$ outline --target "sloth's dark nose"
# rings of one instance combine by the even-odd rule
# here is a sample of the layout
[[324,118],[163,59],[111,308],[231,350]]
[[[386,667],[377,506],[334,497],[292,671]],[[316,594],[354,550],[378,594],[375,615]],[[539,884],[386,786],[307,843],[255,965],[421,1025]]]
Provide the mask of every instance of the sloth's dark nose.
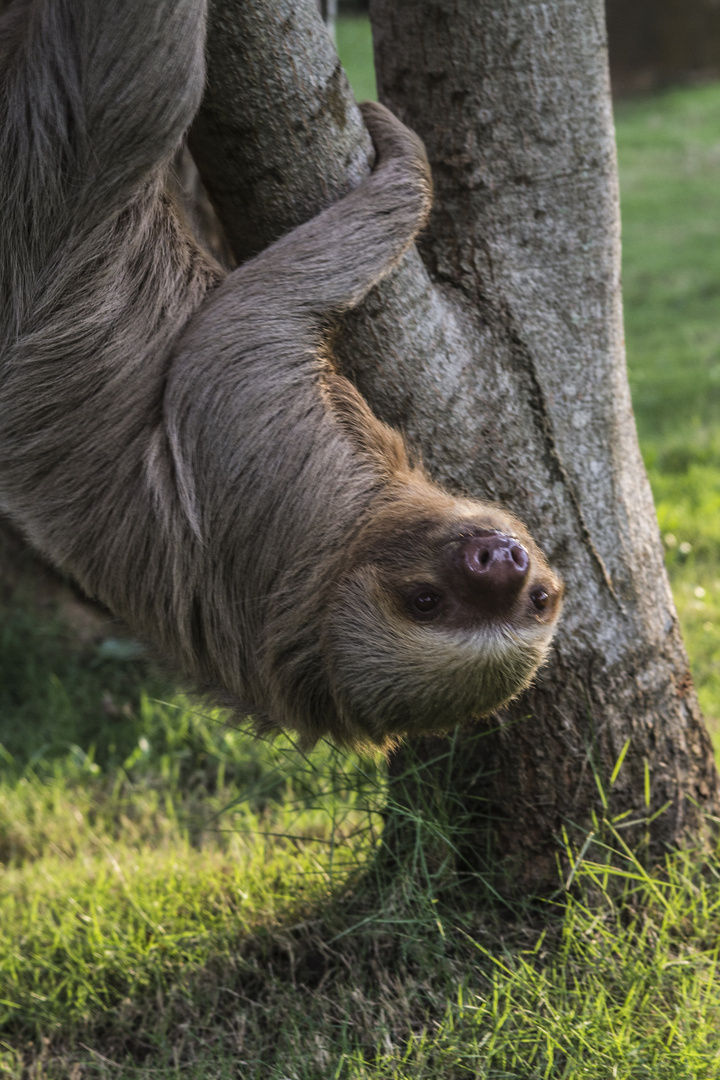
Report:
[[498,532],[486,532],[474,536],[465,541],[460,550],[460,568],[471,595],[483,609],[487,610],[489,614],[498,612],[512,604],[526,579],[530,561],[527,551],[515,538]]

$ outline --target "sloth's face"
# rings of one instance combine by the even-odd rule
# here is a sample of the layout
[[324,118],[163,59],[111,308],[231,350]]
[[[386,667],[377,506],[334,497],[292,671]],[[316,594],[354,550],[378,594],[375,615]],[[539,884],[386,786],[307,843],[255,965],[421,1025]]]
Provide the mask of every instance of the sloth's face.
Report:
[[392,567],[386,566],[384,575],[388,594],[395,597],[399,613],[403,613],[414,623],[463,635],[474,631],[503,626],[520,630],[540,625],[551,626],[557,617],[562,591],[559,581],[525,531],[490,519],[485,515],[483,519],[460,522],[427,539],[423,558],[408,536],[409,560],[394,559]]
[[332,691],[343,726],[354,729],[356,739],[381,745],[397,734],[444,730],[459,722],[490,713],[525,689],[545,658],[562,603],[563,586],[522,524],[500,509],[484,504],[447,499],[443,506],[413,517],[393,504],[373,519],[371,530],[359,538],[350,569],[338,587],[327,642],[331,660]]

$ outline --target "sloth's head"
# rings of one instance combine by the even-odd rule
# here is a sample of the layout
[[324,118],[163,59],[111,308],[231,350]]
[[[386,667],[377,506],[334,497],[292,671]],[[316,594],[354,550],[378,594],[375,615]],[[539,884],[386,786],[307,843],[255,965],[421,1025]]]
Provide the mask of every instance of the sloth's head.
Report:
[[523,525],[508,513],[489,504],[455,500],[436,489],[430,495],[427,489],[387,503],[361,532],[334,593],[325,641],[332,691],[342,733],[347,731],[347,741],[383,746],[398,735],[444,730],[459,722],[489,714],[524,690],[545,658],[561,607],[563,587]]

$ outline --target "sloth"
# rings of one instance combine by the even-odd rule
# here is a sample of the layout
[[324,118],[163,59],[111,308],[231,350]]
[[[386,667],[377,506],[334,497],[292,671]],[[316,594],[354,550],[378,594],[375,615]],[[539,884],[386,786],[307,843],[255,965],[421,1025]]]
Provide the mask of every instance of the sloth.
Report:
[[527,686],[545,657],[560,610],[562,587],[525,527],[502,507],[446,494],[409,456],[400,435],[377,419],[352,384],[335,369],[331,346],[333,327],[401,258],[427,219],[431,201],[430,173],[421,142],[379,104],[362,106],[377,156],[373,171],[353,192],[230,273],[223,269],[191,233],[167,183],[172,160],[200,103],[204,78],[205,0],[114,0],[14,0],[0,22],[0,202],[3,212],[0,276],[0,507],[42,554],[130,625],[199,690],[265,729],[291,729],[307,747],[325,735],[342,746],[388,749],[400,736],[440,730],[495,710]]

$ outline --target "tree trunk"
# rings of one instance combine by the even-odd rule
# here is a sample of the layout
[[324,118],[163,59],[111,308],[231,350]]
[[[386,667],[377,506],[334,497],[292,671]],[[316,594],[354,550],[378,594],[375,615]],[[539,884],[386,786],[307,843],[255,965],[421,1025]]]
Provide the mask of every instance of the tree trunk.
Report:
[[323,24],[315,0],[264,0],[244,5],[235,0],[214,0],[210,3],[207,52],[208,76],[203,105],[190,133],[189,145],[238,261],[243,262],[282,235],[349,192],[367,173],[372,147],[333,44]]
[[[666,576],[651,495],[639,453],[624,363],[619,275],[618,194],[602,0],[557,0],[552,5],[524,0],[375,0],[371,6],[380,97],[425,140],[436,184],[435,211],[420,245],[347,321],[338,342],[339,361],[382,418],[402,429],[436,478],[452,489],[503,502],[524,519],[568,587],[565,610],[551,659],[529,692],[463,742],[448,782],[467,812],[470,852],[489,852],[513,888],[546,888],[557,883],[557,837],[563,825],[587,824],[594,810],[646,823],[653,852],[699,831],[704,810],[718,808],[718,780],[707,734],[702,724]],[[257,0],[252,6],[217,0],[211,14],[208,94],[191,139],[202,173],[241,259],[343,193],[363,172],[367,150],[356,112],[313,1]],[[213,182],[231,147],[233,173]],[[252,89],[228,89],[227,77],[251,79]],[[237,54],[252,51],[251,77]],[[624,751],[623,764],[610,784],[614,766]]]

